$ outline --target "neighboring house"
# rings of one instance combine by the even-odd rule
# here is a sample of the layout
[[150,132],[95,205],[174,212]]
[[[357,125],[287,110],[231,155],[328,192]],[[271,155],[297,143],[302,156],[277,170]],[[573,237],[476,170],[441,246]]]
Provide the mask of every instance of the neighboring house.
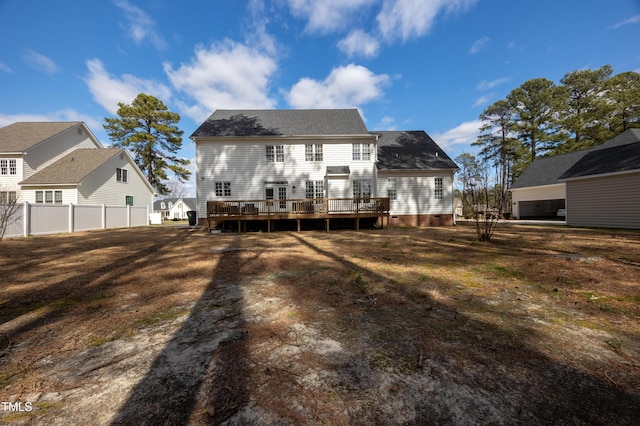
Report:
[[[635,227],[634,220],[621,219],[635,210],[636,221],[639,199],[637,189],[640,185],[637,172],[640,166],[634,153],[640,146],[640,129],[630,129],[601,145],[582,150],[554,156],[538,158],[528,167],[512,186],[513,209],[514,215],[517,219],[552,217],[556,217],[559,209],[566,217],[567,223],[571,225],[592,226]],[[598,208],[602,213],[595,213]],[[605,216],[611,219],[604,221]],[[606,207],[598,207],[603,203]]]
[[19,122],[0,128],[0,186],[3,191],[8,191],[14,194],[19,194],[21,188],[19,183],[76,149],[81,148],[94,148],[99,149],[103,147],[86,126],[81,122]]
[[625,228],[640,229],[640,129],[635,129],[629,133],[635,137],[635,142],[592,151],[585,155],[563,174],[560,178],[566,185],[567,201],[566,212],[568,225],[579,226]]
[[[190,136],[196,144],[197,210],[200,221],[207,217],[207,202],[255,201],[255,203],[236,204],[238,208],[248,207],[244,212],[258,219],[264,205],[273,206],[272,200],[313,200],[314,208],[299,204],[290,205],[317,216],[339,211],[327,202],[342,198],[344,205],[357,205],[360,210],[384,208],[393,223],[408,225],[454,224],[453,199],[453,176],[457,166],[425,132],[369,132],[356,109],[334,110],[217,110]],[[278,201],[274,208],[290,209],[287,201]],[[376,205],[366,203],[376,198]]]
[[32,203],[92,205],[104,204],[114,206],[152,206],[153,189],[130,156],[125,150],[117,148],[103,148],[83,122],[71,123],[15,123],[0,129],[0,185],[5,186],[19,193],[20,200]]
[[160,213],[163,220],[184,219],[188,219],[187,211],[196,211],[196,198],[167,198],[165,199],[154,201],[154,212]]

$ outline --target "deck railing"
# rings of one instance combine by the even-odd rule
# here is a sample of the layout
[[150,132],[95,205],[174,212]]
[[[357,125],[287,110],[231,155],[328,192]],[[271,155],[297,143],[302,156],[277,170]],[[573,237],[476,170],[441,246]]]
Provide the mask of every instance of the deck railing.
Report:
[[207,217],[231,216],[235,217],[250,216],[264,216],[268,217],[274,215],[309,215],[314,214],[319,215],[342,214],[388,214],[390,207],[389,198],[383,197],[365,197],[361,198],[335,198],[313,199],[285,199],[251,200],[207,201]]

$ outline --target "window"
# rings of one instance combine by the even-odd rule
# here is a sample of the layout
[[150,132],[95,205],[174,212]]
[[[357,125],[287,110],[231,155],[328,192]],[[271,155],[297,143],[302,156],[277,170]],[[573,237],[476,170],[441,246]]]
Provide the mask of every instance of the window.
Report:
[[322,200],[324,197],[324,181],[320,180],[318,181],[306,181],[305,198],[310,199]]
[[57,190],[55,191],[54,192],[54,202],[57,204],[62,204],[63,200],[62,196],[62,192],[61,190]]
[[266,145],[266,161],[271,163],[276,162],[284,162],[284,145]]
[[53,191],[45,191],[45,203],[48,204],[53,204]]
[[443,178],[439,177],[435,179],[435,189],[434,193],[435,199],[443,199]]
[[393,201],[397,199],[396,182],[396,181],[395,177],[391,177],[387,179],[387,195],[389,199]]
[[162,210],[166,209],[166,205],[165,202],[161,202],[160,205],[160,209]]
[[352,161],[371,161],[371,144],[352,144]]
[[125,205],[128,206],[133,206],[134,204],[134,200],[133,196],[131,196],[127,195],[126,197],[125,195]]
[[308,143],[305,147],[305,161],[311,162],[312,161],[320,162],[323,161],[323,144],[317,144],[313,145]]
[[119,182],[121,182],[125,183],[128,181],[127,176],[127,170],[125,169],[117,168],[116,171],[116,180]]
[[9,174],[12,175],[16,175],[17,173],[17,164],[15,159],[11,159],[10,161],[9,159]]
[[17,193],[14,191],[4,191],[0,192],[0,204],[4,204],[15,203],[17,199]]
[[36,191],[36,203],[42,203],[44,202],[43,195],[43,191]]
[[215,182],[215,195],[218,197],[230,197],[231,195],[231,183],[229,182]]
[[366,202],[368,202],[371,196],[371,180],[353,180],[353,197],[357,199],[362,199]]
[[8,160],[0,160],[0,174],[3,175],[7,175],[8,173]]
[[355,161],[360,161],[361,159],[360,144],[353,144],[352,147],[352,160]]

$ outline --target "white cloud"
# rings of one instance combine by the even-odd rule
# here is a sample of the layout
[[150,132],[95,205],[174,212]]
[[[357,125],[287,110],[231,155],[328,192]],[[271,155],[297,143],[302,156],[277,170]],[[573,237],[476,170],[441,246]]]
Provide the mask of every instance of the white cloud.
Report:
[[618,29],[623,26],[631,24],[635,24],[640,23],[640,15],[635,15],[631,17],[619,22],[612,26],[613,29]]
[[95,101],[111,114],[117,114],[118,103],[130,104],[139,93],[145,93],[166,101],[171,98],[171,91],[164,85],[155,81],[142,79],[126,73],[119,78],[108,73],[99,58],[86,61],[89,73],[84,80],[88,87]]
[[357,10],[377,2],[379,0],[287,0],[293,16],[301,17],[308,20],[306,30],[312,32],[327,33],[343,29],[351,22]]
[[93,129],[101,129],[101,122],[95,118],[71,109],[65,109],[61,110],[42,114],[14,114],[10,115],[4,114],[0,114],[0,128],[16,122],[47,122],[51,121],[55,122],[74,121],[82,121],[93,131]]
[[461,145],[471,145],[472,142],[475,142],[481,130],[479,130],[483,123],[481,120],[474,120],[472,121],[464,122],[456,127],[443,133],[434,133],[432,137],[445,151],[449,150],[453,150],[454,146]]
[[399,38],[404,41],[424,35],[431,29],[435,22],[436,16],[442,12],[447,13],[452,13],[466,10],[476,3],[476,0],[433,0],[429,1],[421,0],[384,0],[383,6],[377,17],[378,26],[381,33],[385,40],[393,40]]
[[339,49],[349,57],[353,57],[360,56],[370,58],[377,56],[380,47],[378,40],[362,30],[355,30],[350,32],[348,36],[341,40],[338,44]]
[[247,44],[254,47],[254,48],[263,50],[271,55],[275,55],[277,52],[277,44],[276,40],[267,30],[268,18],[269,14],[265,10],[264,0],[251,0],[247,7],[250,15],[250,30],[247,35]]
[[0,62],[0,71],[3,71],[7,73],[12,73],[12,69],[6,65],[4,63]]
[[491,99],[493,94],[487,94],[489,95],[482,96],[476,100],[474,104],[473,105],[474,108],[477,107],[488,104],[489,103]]
[[385,116],[375,125],[374,130],[379,130],[383,131],[385,130],[390,131],[398,129],[393,118],[388,116]]
[[390,80],[386,74],[376,75],[367,68],[351,64],[343,67],[334,68],[326,79],[319,81],[308,78],[304,78],[294,85],[286,96],[290,105],[294,108],[344,108],[355,107],[370,102],[379,98],[383,95],[382,88]]
[[127,31],[128,35],[137,45],[141,45],[146,38],[156,49],[161,50],[166,48],[167,44],[161,34],[157,32],[155,22],[148,14],[138,7],[133,5],[127,1],[117,1],[115,5],[124,12],[127,22],[123,27]]
[[510,81],[510,77],[502,77],[504,78],[500,78],[490,81],[484,80],[482,81],[477,85],[477,89],[483,91],[489,90],[499,85],[506,83]]
[[472,46],[469,51],[469,54],[474,54],[479,52],[485,49],[490,41],[490,38],[485,36],[486,37],[481,37],[480,39],[476,40]]
[[185,102],[180,103],[181,109],[197,122],[201,122],[216,109],[223,108],[231,109],[274,108],[277,102],[268,95],[269,84],[273,75],[277,70],[277,65],[274,59],[267,55],[243,45],[228,40],[224,43],[212,45],[209,49],[199,46],[195,48],[195,56],[190,63],[182,64],[176,69],[169,63],[164,63],[164,69],[173,87],[195,100],[196,104],[188,106]]
[[36,70],[50,74],[55,74],[58,70],[58,68],[54,62],[54,61],[49,58],[48,57],[34,51],[28,50],[23,53],[23,58],[27,64],[27,65]]

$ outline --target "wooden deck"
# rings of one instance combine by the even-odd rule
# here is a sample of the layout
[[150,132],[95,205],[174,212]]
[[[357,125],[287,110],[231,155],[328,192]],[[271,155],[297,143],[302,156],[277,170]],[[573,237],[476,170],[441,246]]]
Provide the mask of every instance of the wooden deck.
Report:
[[325,230],[330,231],[330,220],[335,219],[353,219],[356,230],[360,228],[360,219],[367,218],[376,218],[384,228],[384,218],[387,217],[387,227],[389,223],[389,211],[390,207],[389,198],[371,197],[367,198],[284,199],[258,200],[207,201],[207,229],[213,229],[223,222],[236,222],[238,231],[242,231],[248,221],[266,221],[269,233],[273,221],[290,220],[296,220],[298,232],[301,227],[301,221],[325,219]]

